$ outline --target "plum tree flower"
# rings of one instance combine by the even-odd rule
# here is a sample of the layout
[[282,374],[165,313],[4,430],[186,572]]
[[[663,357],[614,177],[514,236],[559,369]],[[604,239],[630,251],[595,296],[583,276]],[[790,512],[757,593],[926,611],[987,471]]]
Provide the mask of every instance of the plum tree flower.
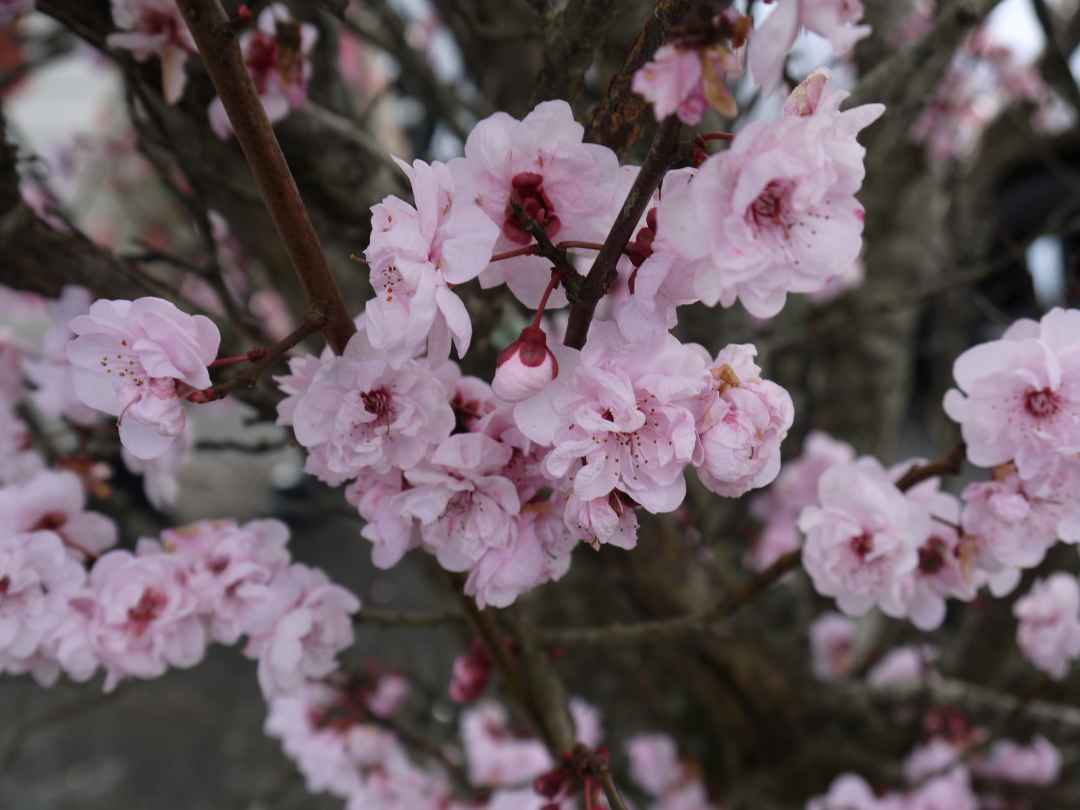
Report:
[[168,555],[136,556],[125,550],[113,550],[99,558],[90,571],[87,593],[72,599],[84,603],[88,618],[87,630],[93,652],[106,672],[105,690],[110,691],[124,678],[132,677],[145,679],[159,677],[169,666],[190,668],[202,660],[208,640],[205,625],[198,611],[198,600],[184,583],[182,562]]
[[694,462],[702,483],[711,491],[727,497],[738,497],[749,491],[770,484],[780,472],[780,446],[794,420],[794,406],[790,396],[780,385],[761,378],[761,369],[754,362],[755,348],[749,344],[737,345],[733,344],[720,351],[710,370],[712,389],[704,400],[704,414],[697,424],[702,457]]
[[501,399],[508,402],[518,402],[533,396],[558,375],[558,363],[555,356],[548,347],[545,333],[539,326],[527,326],[518,338],[499,354],[492,386],[494,393]]
[[875,605],[891,616],[904,616],[901,583],[918,566],[918,550],[931,534],[931,521],[927,511],[910,501],[894,485],[889,475],[875,458],[864,457],[852,463],[833,465],[822,475],[819,484],[819,504],[805,508],[799,519],[799,527],[806,535],[802,560],[816,590],[824,595],[835,597],[841,610],[848,615],[861,616]]
[[0,488],[0,535],[46,531],[54,533],[64,544],[70,556],[77,561],[92,559],[117,543],[117,528],[111,519],[101,513],[86,510],[86,495],[78,477],[72,472],[41,471],[21,484]]
[[516,406],[515,419],[522,432],[532,440],[552,448],[545,461],[545,470],[554,478],[569,477],[573,482],[573,494],[583,502],[606,497],[616,489],[655,514],[677,509],[685,494],[684,468],[693,459],[698,440],[695,414],[696,400],[707,388],[706,358],[702,347],[682,344],[668,334],[650,346],[626,345],[614,324],[595,323],[584,350],[570,364],[560,359],[561,375],[540,394]]
[[49,530],[15,531],[7,526],[0,528],[0,672],[22,673],[30,671],[39,682],[49,686],[58,676],[58,667],[43,654],[43,649],[63,621],[67,599],[81,589],[86,579],[84,568],[67,552],[60,536]]
[[245,632],[250,636],[244,651],[247,656],[258,660],[258,678],[264,694],[268,696],[299,688],[306,680],[324,677],[337,669],[336,654],[352,644],[354,638],[351,615],[361,608],[359,600],[347,590],[331,582],[322,571],[298,563],[280,571],[266,586],[267,594],[245,622]]
[[856,626],[854,621],[848,617],[835,612],[827,612],[820,615],[809,628],[812,670],[814,674],[819,680],[826,681],[838,680],[848,676],[852,668]]
[[100,418],[99,412],[81,402],[75,392],[72,376],[72,369],[66,355],[66,345],[73,335],[68,325],[72,319],[88,312],[92,301],[91,294],[85,288],[74,285],[67,285],[63,289],[59,298],[49,303],[49,313],[52,324],[41,340],[39,355],[26,357],[22,363],[23,370],[36,388],[31,398],[35,406],[44,414],[54,417],[63,417],[81,425],[91,425]]
[[196,52],[196,45],[174,0],[113,0],[111,5],[113,20],[120,31],[109,35],[107,41],[108,47],[131,51],[139,62],[145,61],[153,55],[160,59],[162,72],[162,92],[168,104],[176,104],[182,96],[187,82],[185,67],[188,56]]
[[199,611],[207,618],[212,640],[224,644],[234,644],[246,630],[253,614],[258,611],[270,595],[269,586],[276,576],[288,566],[290,558],[287,548],[289,529],[277,520],[260,520],[241,525],[232,520],[205,521],[164,532],[161,537],[162,550],[183,562],[186,585],[197,599]]
[[773,12],[751,37],[748,60],[752,77],[765,92],[771,92],[780,82],[786,55],[793,45],[802,27],[828,39],[837,56],[846,56],[857,42],[872,33],[869,25],[857,25],[864,13],[862,0],[770,0],[777,4]]
[[1031,568],[1042,562],[1048,549],[1060,539],[1074,543],[1080,540],[1068,503],[1067,489],[1046,493],[1049,497],[1034,494],[1041,491],[1034,483],[1023,481],[1010,464],[997,470],[994,480],[969,484],[963,491],[963,509],[961,520],[965,534],[964,551],[975,564],[989,575],[996,576],[1011,569]]
[[[501,111],[483,120],[471,130],[464,148],[465,156],[449,162],[455,179],[474,191],[477,203],[502,232],[494,248],[498,253],[534,242],[515,210],[517,206],[540,225],[551,239],[601,241],[606,234],[601,217],[609,210],[618,172],[618,161],[613,151],[601,145],[583,143],[584,128],[574,120],[570,106],[565,101],[545,101],[519,121]],[[520,256],[490,264],[480,276],[481,285],[487,289],[505,282],[522,303],[533,308],[538,304],[550,280],[550,262],[535,256]],[[557,307],[567,303],[561,291],[551,297],[550,306]]]
[[837,278],[850,275],[860,253],[864,211],[855,197],[863,178],[863,151],[855,135],[884,112],[883,105],[865,105],[841,112],[838,107],[847,94],[818,86],[828,80],[822,72],[807,79],[803,86],[795,91],[800,103],[789,105],[781,122],[755,121],[738,132],[730,149],[709,157],[689,184],[666,199],[660,210],[660,223],[683,271],[694,274],[696,296],[708,305],[731,306],[737,298],[754,317],[771,318],[783,307],[788,292],[817,293]]
[[1020,649],[1033,665],[1057,680],[1064,678],[1073,660],[1080,656],[1080,588],[1075,577],[1062,573],[1056,573],[1046,579],[1037,581],[1028,593],[1014,604],[1013,611],[1018,620],[1017,638]]
[[307,389],[295,403],[291,419],[297,439],[308,451],[325,453],[322,460],[329,472],[347,480],[367,469],[382,473],[393,467],[408,469],[419,463],[432,448],[449,435],[454,426],[454,416],[445,386],[421,362],[407,359],[394,366],[385,353],[375,349],[364,332],[358,332],[349,342],[343,355],[325,357]]
[[906,492],[908,499],[926,510],[931,519],[930,534],[918,548],[918,566],[900,583],[901,597],[908,618],[921,630],[932,630],[940,627],[945,618],[947,597],[971,601],[975,596],[976,582],[963,564],[959,529],[960,501],[950,494],[940,491],[940,479],[928,479]]
[[989,749],[985,756],[975,759],[972,765],[973,772],[979,777],[999,780],[1021,785],[1033,785],[1048,786],[1054,784],[1059,778],[1062,766],[1062,756],[1060,750],[1042,735],[1033,738],[1029,744],[1025,745],[1009,739],[997,740]]
[[404,474],[411,486],[395,499],[395,506],[403,515],[420,520],[422,543],[436,556],[443,567],[456,571],[468,570],[491,548],[507,548],[513,544],[512,519],[520,510],[518,492],[512,481],[501,474],[513,455],[512,448],[481,433],[452,435],[442,442],[430,457],[429,463],[412,468]]
[[683,123],[692,126],[697,125],[702,119],[707,103],[702,87],[702,56],[697,50],[680,48],[669,44],[658,49],[653,58],[634,74],[632,89],[652,103],[656,118],[660,121],[675,113]]
[[811,800],[807,805],[807,810],[879,810],[879,801],[870,786],[859,776],[852,774],[843,774],[835,779],[830,786],[829,791],[823,796]]
[[74,367],[73,378],[76,394],[84,404],[119,418],[120,439],[126,448],[137,458],[150,459],[164,454],[182,433],[187,422],[176,386],[181,383],[199,391],[210,386],[208,367],[217,355],[221,335],[212,321],[202,315],[188,316],[166,300],[151,297],[134,300],[96,300],[87,314],[76,317],[69,324],[75,337],[67,346],[67,357]]
[[372,238],[364,253],[371,268],[371,282],[377,295],[365,306],[365,321],[368,337],[378,349],[414,348],[427,343],[429,359],[446,358],[452,337],[459,356],[464,357],[471,339],[472,325],[466,308],[450,287],[470,281],[487,267],[500,230],[477,205],[462,176],[455,180],[446,164],[435,162],[430,165],[418,160],[411,165],[397,161],[411,182],[415,207],[393,196],[372,208]]
[[988,468],[1014,461],[1021,479],[1049,476],[1080,449],[1080,311],[1054,308],[1038,322],[1026,319],[1015,322],[999,340],[978,345],[964,352],[954,363],[954,375],[958,389],[949,390],[944,399],[945,412],[961,426],[970,462]]
[[[281,120],[306,101],[312,70],[310,55],[318,39],[318,30],[313,24],[297,22],[283,3],[273,3],[260,13],[255,27],[240,36],[241,51],[268,119],[272,124]],[[209,108],[209,118],[212,129],[223,141],[233,134],[232,124],[219,97],[215,98]]]
[[515,736],[509,726],[509,718],[503,706],[493,702],[484,702],[468,709],[462,715],[461,727],[470,781],[477,786],[507,787],[525,783],[551,768],[551,759],[543,743],[535,739]]
[[748,557],[748,565],[755,570],[763,570],[783,554],[798,548],[802,541],[797,524],[802,509],[816,502],[818,485],[821,475],[834,464],[854,461],[855,451],[851,446],[820,431],[811,431],[805,439],[802,454],[785,464],[775,482],[763,493],[752,498],[750,507],[753,514],[765,524]]

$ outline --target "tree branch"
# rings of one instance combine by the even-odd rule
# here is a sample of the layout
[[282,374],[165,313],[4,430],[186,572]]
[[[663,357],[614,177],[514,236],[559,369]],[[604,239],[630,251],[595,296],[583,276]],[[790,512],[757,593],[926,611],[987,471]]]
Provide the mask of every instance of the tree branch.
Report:
[[917,465],[910,468],[896,483],[898,489],[905,491],[926,480],[945,475],[956,475],[961,471],[964,462],[966,449],[964,444],[960,443],[940,459],[923,465]]
[[678,617],[629,624],[617,623],[602,626],[565,629],[552,631],[543,634],[544,641],[553,645],[613,645],[677,640],[709,630],[721,621],[731,616],[800,564],[801,550],[794,550],[780,557],[770,566],[716,605],[705,610]]
[[324,314],[326,320],[323,330],[328,343],[339,354],[356,330],[328,264],[293,177],[269,122],[244,61],[229,18],[218,0],[178,0],[178,5],[199,47],[199,51],[225,108],[266,205],[307,294],[310,308]]
[[616,220],[570,308],[568,325],[564,342],[566,346],[579,349],[584,345],[597,303],[603,296],[616,276],[617,263],[669,166],[678,146],[680,123],[676,116],[671,116],[661,124],[647,156]]
[[1080,114],[1080,89],[1070,67],[1068,57],[1061,44],[1061,39],[1058,35],[1052,13],[1044,0],[1031,0],[1034,10],[1046,39],[1044,59],[1048,79],[1065,98],[1077,113]]

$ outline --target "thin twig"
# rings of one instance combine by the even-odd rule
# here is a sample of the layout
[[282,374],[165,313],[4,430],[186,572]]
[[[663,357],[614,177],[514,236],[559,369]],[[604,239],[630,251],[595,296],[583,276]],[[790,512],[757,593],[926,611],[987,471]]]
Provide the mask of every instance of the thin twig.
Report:
[[966,449],[964,444],[960,443],[938,460],[922,465],[916,465],[909,469],[896,483],[898,489],[905,491],[926,480],[945,475],[956,475],[962,470]]
[[427,627],[445,624],[458,624],[467,622],[467,617],[462,612],[454,610],[444,610],[416,611],[376,608],[363,608],[353,617],[356,624],[367,624],[384,625],[394,627]]
[[260,191],[309,299],[310,307],[325,314],[324,334],[334,352],[341,353],[356,330],[326,259],[291,172],[282,152],[245,64],[230,19],[218,0],[178,0],[178,5],[199,47],[200,53],[229,118]]
[[550,645],[610,645],[677,640],[712,629],[716,624],[733,615],[789,572],[797,567],[801,558],[801,550],[794,550],[782,556],[731,595],[708,609],[673,618],[630,623],[615,623],[594,627],[572,628],[550,631],[543,634],[543,639]]
[[606,293],[617,273],[617,263],[669,166],[678,146],[680,123],[676,116],[671,116],[662,123],[635,181],[610,232],[572,303],[564,342],[566,346],[579,349],[584,345],[597,303]]

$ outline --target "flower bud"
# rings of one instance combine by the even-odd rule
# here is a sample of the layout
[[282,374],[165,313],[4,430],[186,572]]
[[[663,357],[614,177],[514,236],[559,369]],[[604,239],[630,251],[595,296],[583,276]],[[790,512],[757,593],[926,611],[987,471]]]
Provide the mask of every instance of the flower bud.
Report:
[[509,402],[523,401],[535,394],[558,375],[558,364],[554,355],[547,347],[546,336],[542,330],[535,326],[527,326],[522,332],[518,339],[500,353],[492,388],[497,397]]

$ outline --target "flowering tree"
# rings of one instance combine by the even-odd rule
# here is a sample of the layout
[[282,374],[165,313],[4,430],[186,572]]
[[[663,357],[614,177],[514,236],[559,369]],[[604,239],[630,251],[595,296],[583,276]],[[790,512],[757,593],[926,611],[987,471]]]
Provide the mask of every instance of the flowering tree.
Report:
[[[1075,248],[1078,87],[1067,60],[1080,41],[1080,8],[1032,0],[1046,44],[1026,62],[989,21],[998,1],[722,0],[237,3],[213,0],[0,1],[5,76],[0,352],[0,668],[8,690],[20,682],[78,693],[78,701],[13,722],[3,762],[20,779],[27,745],[175,670],[210,666],[218,647],[237,647],[245,690],[209,685],[206,700],[256,705],[290,763],[279,789],[240,779],[243,806],[308,806],[290,782],[349,810],[600,810],[806,807],[810,810],[1003,810],[1076,806],[1080,633],[1080,487],[1080,313],[1076,279],[1044,260],[1027,274],[1023,250],[1039,235]],[[91,132],[48,148],[26,110],[57,60],[104,84],[114,103]],[[332,533],[336,552],[320,558],[311,543]],[[207,789],[200,800],[220,807],[234,799]],[[166,737],[189,732],[178,712]]]

